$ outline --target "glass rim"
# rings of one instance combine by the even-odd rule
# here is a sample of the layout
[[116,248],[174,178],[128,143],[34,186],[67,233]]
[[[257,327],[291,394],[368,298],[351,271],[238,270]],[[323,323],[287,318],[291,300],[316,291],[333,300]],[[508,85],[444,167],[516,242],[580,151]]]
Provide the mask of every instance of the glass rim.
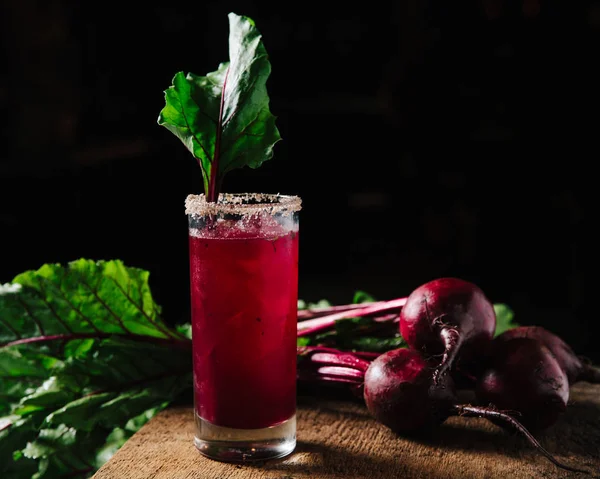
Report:
[[217,202],[207,202],[205,194],[192,194],[188,195],[185,201],[185,211],[186,215],[202,216],[226,214],[230,214],[242,216],[251,215],[262,214],[266,213],[272,215],[279,214],[284,216],[295,213],[301,210],[302,201],[300,197],[295,195],[284,195],[277,193],[221,193]]

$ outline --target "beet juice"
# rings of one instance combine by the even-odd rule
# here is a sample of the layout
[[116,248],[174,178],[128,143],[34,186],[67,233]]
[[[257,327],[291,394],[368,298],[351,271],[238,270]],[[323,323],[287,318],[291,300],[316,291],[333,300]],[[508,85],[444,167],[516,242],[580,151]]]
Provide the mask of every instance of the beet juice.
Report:
[[207,203],[194,196],[195,203],[188,198],[189,244],[194,381],[194,397],[197,429],[196,446],[208,455],[223,457],[229,449],[240,449],[240,442],[248,443],[247,459],[259,459],[265,456],[273,457],[273,446],[284,456],[295,443],[297,304],[298,278],[298,220],[299,198],[273,195],[223,195],[219,203]]

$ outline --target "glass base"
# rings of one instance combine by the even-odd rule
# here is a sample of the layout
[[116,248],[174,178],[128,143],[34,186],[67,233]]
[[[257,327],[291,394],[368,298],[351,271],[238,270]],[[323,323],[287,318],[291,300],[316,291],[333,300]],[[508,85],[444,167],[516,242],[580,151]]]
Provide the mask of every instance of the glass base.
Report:
[[289,419],[275,426],[261,429],[238,429],[218,426],[203,419],[195,413],[196,431],[194,442],[197,449],[204,455],[212,459],[225,462],[239,462],[262,461],[284,457],[291,453],[296,448],[296,419],[295,415]]

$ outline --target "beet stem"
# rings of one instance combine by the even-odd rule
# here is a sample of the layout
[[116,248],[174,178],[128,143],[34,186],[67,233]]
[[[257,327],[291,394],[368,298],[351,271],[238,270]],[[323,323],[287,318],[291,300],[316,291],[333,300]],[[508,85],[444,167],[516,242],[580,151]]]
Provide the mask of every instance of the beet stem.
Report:
[[378,357],[381,353],[377,352],[363,351],[342,351],[338,349],[333,348],[324,346],[299,346],[297,350],[298,355],[307,355],[314,352],[323,352],[335,354],[350,354],[361,359],[365,360],[370,361]]
[[568,466],[555,459],[520,422],[513,417],[501,411],[490,408],[480,407],[468,405],[454,405],[451,410],[456,416],[477,417],[499,420],[509,424],[525,436],[529,443],[552,463],[558,467],[573,472],[590,474],[588,470],[579,469]]
[[217,202],[219,195],[219,188],[217,182],[221,149],[221,143],[223,128],[223,118],[225,102],[225,95],[227,84],[228,75],[230,70],[228,68],[226,72],[222,87],[219,111],[219,116],[217,126],[214,154],[211,162],[210,175],[208,182],[208,191],[206,191],[206,200],[209,202]]
[[361,309],[368,306],[373,306],[378,305],[385,304],[386,301],[377,301],[379,302],[358,303],[320,307],[304,309],[299,310],[297,316],[299,320],[310,319],[334,313],[342,312],[352,310]]
[[324,366],[317,369],[317,373],[321,375],[336,377],[338,376],[346,378],[354,377],[359,381],[364,381],[364,372],[351,368],[340,366]]
[[[330,382],[332,383],[349,384],[357,387],[362,386],[363,380],[355,377],[353,374],[345,375],[336,374],[334,375],[324,373],[316,371],[309,371],[303,370],[298,372],[297,377],[298,381],[308,383]],[[348,371],[356,372],[356,371],[348,369]]]
[[325,366],[340,366],[353,369],[364,373],[370,364],[370,361],[358,358],[351,353],[337,352],[339,353],[327,352],[315,352],[310,355],[309,360],[313,363]]
[[360,308],[355,308],[344,311],[338,312],[324,316],[299,322],[297,328],[298,330],[297,337],[305,336],[328,329],[334,326],[337,320],[378,314],[383,313],[389,313],[400,309],[406,302],[406,298],[400,298],[393,300],[380,302]]
[[185,349],[191,349],[192,345],[192,341],[188,339],[178,339],[173,337],[167,338],[156,337],[133,333],[128,332],[124,334],[120,333],[96,332],[92,333],[75,333],[37,336],[19,339],[4,343],[0,343],[0,348],[26,344],[30,344],[40,342],[67,341],[79,339],[94,339],[125,338],[134,341],[152,343],[169,347],[173,347]]

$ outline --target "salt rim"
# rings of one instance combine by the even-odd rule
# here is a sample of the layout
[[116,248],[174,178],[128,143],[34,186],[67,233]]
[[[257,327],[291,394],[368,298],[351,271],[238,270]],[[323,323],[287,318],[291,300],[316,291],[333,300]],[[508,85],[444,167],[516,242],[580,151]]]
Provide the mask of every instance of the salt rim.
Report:
[[[194,195],[192,194],[188,195],[185,201],[185,213],[188,215],[195,215],[204,216],[208,215],[231,214],[243,215],[268,214],[272,215],[279,214],[284,216],[292,214],[301,210],[301,198],[296,196],[276,194],[254,193],[229,193],[227,194],[220,194],[218,203],[212,202],[207,202],[204,194]],[[252,201],[257,203],[246,203]]]

